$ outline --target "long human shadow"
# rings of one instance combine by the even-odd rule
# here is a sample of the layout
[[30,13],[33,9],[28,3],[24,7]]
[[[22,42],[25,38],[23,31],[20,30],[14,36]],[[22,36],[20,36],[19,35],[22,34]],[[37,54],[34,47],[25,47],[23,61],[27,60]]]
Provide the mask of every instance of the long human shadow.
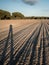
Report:
[[7,39],[5,45],[4,49],[3,50],[1,61],[0,60],[0,65],[4,65],[5,60],[6,56],[7,49],[9,42],[9,40],[11,40],[10,45],[11,43],[10,52],[10,65],[13,59],[13,49],[14,51],[13,46],[13,34],[12,25],[10,25],[10,27]]
[[13,56],[14,58],[13,51],[14,51],[13,44],[13,32],[12,25],[10,25],[10,31],[11,37],[10,35],[11,43],[10,42],[11,46],[10,49],[11,47],[10,56],[10,60],[7,65],[11,65],[11,64],[13,61]]

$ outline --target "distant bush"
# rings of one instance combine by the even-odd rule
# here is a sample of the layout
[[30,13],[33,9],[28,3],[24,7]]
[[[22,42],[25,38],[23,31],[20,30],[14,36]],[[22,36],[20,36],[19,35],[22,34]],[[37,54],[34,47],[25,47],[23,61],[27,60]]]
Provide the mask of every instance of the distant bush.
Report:
[[28,17],[25,17],[22,13],[18,12],[14,12],[13,11],[12,16],[10,12],[4,10],[0,10],[0,18],[1,20],[8,19],[49,19],[49,17],[43,17],[45,16],[41,17],[32,16]]
[[11,14],[9,12],[2,10],[0,10],[0,17],[1,21],[3,19],[11,19]]
[[12,12],[12,19],[23,19],[24,17],[24,15],[18,12],[14,12],[13,14]]

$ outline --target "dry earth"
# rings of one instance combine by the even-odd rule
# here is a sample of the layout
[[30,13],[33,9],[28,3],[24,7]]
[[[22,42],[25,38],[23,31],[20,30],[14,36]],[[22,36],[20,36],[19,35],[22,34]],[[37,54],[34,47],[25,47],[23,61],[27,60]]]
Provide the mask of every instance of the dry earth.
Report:
[[[49,65],[49,20],[36,20],[30,19],[32,20],[28,19],[25,19],[27,20],[21,19],[23,20],[0,20],[0,65]],[[11,25],[13,26],[10,26]]]

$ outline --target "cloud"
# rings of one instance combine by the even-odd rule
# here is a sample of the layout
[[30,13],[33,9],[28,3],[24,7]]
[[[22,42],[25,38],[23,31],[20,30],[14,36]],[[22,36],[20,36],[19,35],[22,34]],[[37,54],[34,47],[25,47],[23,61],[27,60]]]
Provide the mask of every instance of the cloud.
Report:
[[32,5],[36,4],[39,0],[23,0],[23,2],[27,4]]

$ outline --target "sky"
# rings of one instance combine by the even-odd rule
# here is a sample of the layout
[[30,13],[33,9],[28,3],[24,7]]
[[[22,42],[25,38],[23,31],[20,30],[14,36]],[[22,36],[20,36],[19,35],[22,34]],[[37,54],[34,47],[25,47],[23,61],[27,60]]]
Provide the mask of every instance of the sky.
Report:
[[49,16],[49,0],[0,0],[0,9],[8,11],[12,13],[13,12],[20,12],[26,16]]

